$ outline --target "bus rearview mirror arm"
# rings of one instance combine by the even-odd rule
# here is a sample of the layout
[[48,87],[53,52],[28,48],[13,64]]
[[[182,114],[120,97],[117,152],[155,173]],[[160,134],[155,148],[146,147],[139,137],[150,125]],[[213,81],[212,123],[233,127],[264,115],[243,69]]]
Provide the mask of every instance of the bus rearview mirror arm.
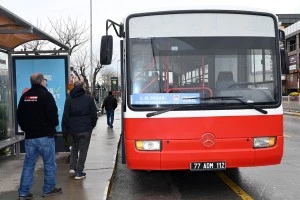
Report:
[[[106,35],[108,35],[108,30],[112,25],[114,29],[117,36],[121,38],[124,38],[125,35],[124,30],[124,24],[122,23],[119,24],[109,19],[106,22]],[[117,30],[117,25],[119,28],[119,30]]]

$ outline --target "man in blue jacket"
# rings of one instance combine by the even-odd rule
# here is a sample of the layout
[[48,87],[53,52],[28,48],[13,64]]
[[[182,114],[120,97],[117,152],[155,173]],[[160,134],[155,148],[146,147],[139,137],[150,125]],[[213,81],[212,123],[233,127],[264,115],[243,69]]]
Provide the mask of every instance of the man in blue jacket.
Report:
[[20,186],[18,191],[20,200],[24,199],[28,200],[34,198],[30,191],[33,185],[35,165],[39,155],[43,158],[44,168],[44,175],[43,196],[50,196],[62,193],[62,188],[56,188],[56,177],[55,146],[54,136],[56,132],[56,127],[59,123],[58,118],[58,110],[54,99],[51,93],[46,88],[46,81],[47,81],[41,73],[36,73],[30,76],[30,80],[32,87],[21,96],[17,110],[17,120],[21,130],[25,132],[25,148],[26,154],[21,177]]
[[66,99],[63,116],[62,123],[62,131],[70,133],[72,136],[72,143],[70,163],[70,175],[75,174],[75,179],[79,180],[86,177],[86,173],[83,172],[88,150],[92,132],[93,129],[96,125],[98,117],[97,116],[97,109],[95,104],[94,99],[91,95],[85,93],[82,82],[75,82],[74,87],[70,92],[70,97]]

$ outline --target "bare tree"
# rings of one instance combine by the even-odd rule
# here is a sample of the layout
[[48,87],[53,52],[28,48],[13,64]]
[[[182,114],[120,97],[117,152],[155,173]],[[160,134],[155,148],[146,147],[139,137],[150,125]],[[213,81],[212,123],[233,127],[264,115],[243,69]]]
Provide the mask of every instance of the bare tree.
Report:
[[[21,45],[21,46],[24,50],[25,51],[37,51],[42,50],[45,46],[49,45],[49,41],[45,40],[33,40],[35,41],[31,41]],[[37,20],[37,22],[36,26],[41,30],[45,32],[46,28],[47,28],[46,26],[42,26],[41,22]]]
[[101,74],[102,74],[101,78],[102,82],[102,85],[109,90],[111,85],[111,77],[114,77],[116,75],[115,71],[112,71],[114,70],[110,68],[106,68],[102,70]]
[[71,65],[71,70],[77,78],[77,79],[84,80],[85,84],[90,91],[91,85],[93,89],[95,87],[97,81],[97,77],[100,71],[104,66],[100,64],[100,58],[95,53],[93,56],[93,67],[92,82],[92,86],[89,82],[89,80],[87,72],[88,68],[90,69],[90,64],[88,58],[88,54],[86,50],[85,51],[81,51],[81,53],[77,53],[72,56],[71,62],[70,67]]
[[[54,22],[49,19],[52,30],[49,32],[62,43],[66,45],[70,48],[70,52],[71,58],[70,68],[73,73],[78,79],[83,80],[88,90],[95,87],[97,76],[103,66],[100,64],[99,51],[95,54],[92,55],[92,65],[91,67],[88,61],[87,51],[82,48],[86,46],[85,45],[90,39],[87,33],[88,29],[85,23],[79,24],[77,20],[69,19],[65,20],[62,17]],[[44,41],[33,41],[32,43],[28,43],[24,44],[23,48],[29,50],[41,50],[44,45]],[[92,83],[89,83],[89,78],[87,71],[88,67],[90,70],[92,66],[92,73],[91,78]],[[37,25],[40,27],[42,25]]]
[[70,54],[80,49],[83,45],[89,41],[89,38],[87,33],[88,29],[85,24],[86,23],[80,24],[79,24],[77,20],[73,20],[69,17],[67,21],[61,18],[55,22],[51,22],[53,21],[49,20],[54,32],[54,35],[56,35],[59,41],[70,47]]
[[28,42],[22,45],[22,46],[25,52],[26,51],[37,51],[42,50],[44,46],[47,46],[49,42],[45,40],[33,40],[35,41]]
[[94,65],[95,65],[93,69],[94,69],[93,74],[92,81],[93,87],[91,88],[95,88],[95,87],[97,80],[97,76],[100,71],[100,70],[105,66],[100,64],[100,59],[99,54],[100,56],[100,50],[99,50],[97,51],[93,54],[93,61]]
[[[88,42],[90,38],[89,38],[87,33],[88,29],[85,24],[80,24],[76,21],[72,21],[69,17],[67,21],[61,19],[55,22],[57,23],[50,22],[55,33],[58,37],[60,41],[70,47],[70,54],[76,52],[75,58],[71,60],[71,66],[75,75],[78,77],[80,76],[84,81],[87,87],[87,89],[94,88],[97,76],[100,70],[103,66],[99,63],[100,59],[99,56],[92,55],[92,62],[93,66],[88,65],[88,58],[86,50],[82,50],[82,46],[83,46]],[[93,68],[92,79],[92,83],[89,84],[89,80],[87,72],[87,68],[91,67]],[[81,53],[77,51],[81,49]]]
[[87,58],[88,56],[86,51],[84,51],[80,54],[76,54],[74,58],[71,63],[71,71],[74,73],[78,80],[83,80],[84,84],[85,83],[87,91],[88,90],[90,90],[90,87],[88,79],[86,72],[88,60]]

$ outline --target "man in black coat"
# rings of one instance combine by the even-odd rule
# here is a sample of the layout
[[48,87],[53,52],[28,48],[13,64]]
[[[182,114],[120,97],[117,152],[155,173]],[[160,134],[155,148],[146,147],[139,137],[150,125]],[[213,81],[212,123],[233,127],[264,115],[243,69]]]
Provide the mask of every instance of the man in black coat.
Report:
[[107,118],[107,125],[111,128],[113,128],[114,116],[114,110],[116,109],[117,105],[117,99],[112,95],[112,91],[109,91],[109,92],[108,96],[106,96],[103,102],[102,107],[102,111],[104,108],[105,107]]
[[62,123],[62,131],[66,133],[71,133],[72,137],[72,143],[70,165],[70,174],[75,174],[75,179],[81,179],[86,177],[86,173],[83,172],[88,150],[92,132],[93,129],[96,125],[98,117],[97,116],[97,110],[92,96],[85,93],[82,82],[75,82],[74,87],[70,92],[70,97],[66,99],[63,116]]
[[46,88],[46,81],[47,81],[41,73],[36,73],[30,76],[30,80],[32,87],[21,96],[17,110],[17,120],[21,130],[25,132],[25,147],[26,155],[22,172],[19,190],[19,199],[32,199],[33,195],[29,192],[32,187],[34,178],[34,173],[35,165],[39,155],[43,158],[44,168],[44,175],[43,196],[50,196],[62,193],[62,188],[56,188],[56,176],[55,149],[55,143],[54,136],[56,132],[56,127],[59,123],[58,118],[58,110],[54,99],[51,93]]

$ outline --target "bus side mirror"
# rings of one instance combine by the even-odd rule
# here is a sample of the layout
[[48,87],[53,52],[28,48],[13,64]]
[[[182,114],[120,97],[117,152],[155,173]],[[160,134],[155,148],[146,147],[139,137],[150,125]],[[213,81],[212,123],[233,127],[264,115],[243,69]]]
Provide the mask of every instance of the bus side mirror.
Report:
[[285,49],[280,49],[280,53],[281,69],[282,74],[288,74],[289,72],[289,60],[288,55]]
[[102,36],[101,40],[100,55],[100,64],[103,65],[107,65],[111,64],[112,59],[113,47],[113,37],[110,35],[104,35],[106,36]]

